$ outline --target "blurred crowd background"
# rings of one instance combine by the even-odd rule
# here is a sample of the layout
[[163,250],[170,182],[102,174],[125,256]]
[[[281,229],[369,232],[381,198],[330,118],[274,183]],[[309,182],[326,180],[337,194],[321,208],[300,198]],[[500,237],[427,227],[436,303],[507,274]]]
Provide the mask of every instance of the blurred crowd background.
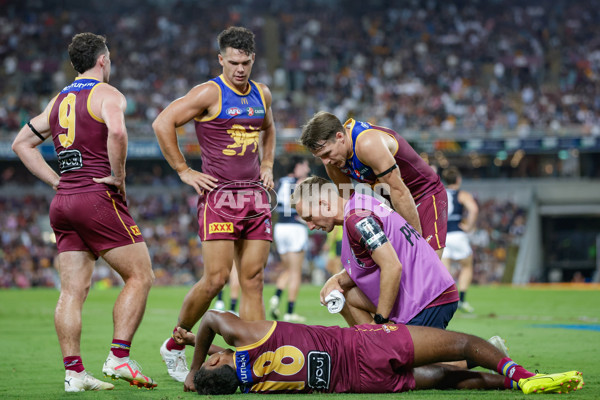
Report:
[[274,93],[273,108],[279,132],[302,125],[313,113],[324,108],[342,116],[366,116],[380,124],[417,136],[528,136],[546,133],[600,135],[600,96],[597,89],[600,67],[599,30],[600,4],[597,0],[585,1],[558,0],[554,2],[505,0],[474,1],[403,1],[317,0],[283,1],[249,0],[236,2],[168,0],[139,1],[125,0],[106,6],[103,1],[36,0],[18,1],[2,0],[0,18],[0,131],[10,136],[57,91],[74,77],[65,49],[73,34],[85,30],[107,35],[113,63],[112,82],[127,95],[130,133],[151,136],[150,122],[170,101],[186,93],[192,86],[218,75],[216,36],[225,26],[241,24],[255,31],[257,39],[257,59],[252,78],[268,84]]
[[[132,215],[140,227],[150,252],[157,285],[182,285],[195,283],[202,273],[203,263],[196,216],[196,195],[181,187],[181,193],[152,194],[136,196],[133,189],[128,189],[128,204]],[[58,276],[54,267],[56,248],[48,220],[49,196],[27,195],[19,198],[0,197],[0,223],[2,227],[0,255],[0,288],[20,287],[25,288],[34,286],[53,287],[58,284]],[[507,263],[514,263],[524,221],[525,211],[511,202],[498,202],[490,200],[482,203],[477,229],[471,236],[475,260],[474,283],[482,284],[502,282]],[[326,252],[324,248],[325,234],[319,231],[311,232],[306,264],[303,273],[305,282],[325,276]],[[118,276],[100,259],[92,280],[99,286],[111,286],[120,283]],[[275,282],[279,259],[273,247],[265,274],[267,282]]]
[[[83,3],[71,0],[0,0],[0,132],[1,156],[22,125],[43,108],[52,96],[75,77],[65,48],[76,32],[90,31],[107,35],[112,62],[111,82],[127,96],[127,125],[131,140],[155,140],[150,124],[164,107],[195,85],[220,74],[215,36],[228,25],[244,25],[256,33],[257,53],[252,79],[268,84],[273,94],[273,109],[279,142],[293,145],[278,149],[277,162],[284,162],[291,152],[303,151],[294,145],[300,126],[318,110],[329,110],[342,119],[352,117],[387,126],[403,134],[419,150],[419,143],[436,139],[528,139],[548,136],[586,138],[600,138],[600,23],[600,0],[568,1],[467,0],[463,1],[310,0],[288,1],[246,0],[224,3],[220,1],[164,0],[106,2],[94,0]],[[148,244],[158,284],[191,284],[202,274],[202,254],[197,234],[196,197],[160,159],[137,159],[128,163],[128,205]],[[57,279],[53,264],[56,251],[47,215],[51,193],[30,191],[20,197],[6,192],[15,187],[40,187],[38,182],[19,163],[7,156],[0,158],[0,222],[1,232],[0,287],[55,286]],[[475,257],[475,283],[502,282],[514,263],[526,222],[526,210],[520,204],[486,197],[481,206],[477,229],[471,236]],[[560,155],[520,155],[513,169],[506,177],[580,176],[586,178],[600,178],[600,161],[594,156],[575,168],[580,151],[570,150]],[[455,162],[470,167],[462,171],[466,179],[490,176],[477,167],[483,162],[468,152],[457,153],[452,160],[448,154],[423,152],[423,156],[443,167]],[[306,280],[324,267],[323,234],[313,232],[305,270]],[[93,280],[98,285],[112,285],[119,281],[100,261]],[[266,273],[267,282],[272,280],[279,259],[273,250]],[[491,169],[499,158],[509,170],[517,157],[492,158]],[[321,164],[311,159],[313,172],[324,174]],[[181,142],[196,140],[182,131]]]

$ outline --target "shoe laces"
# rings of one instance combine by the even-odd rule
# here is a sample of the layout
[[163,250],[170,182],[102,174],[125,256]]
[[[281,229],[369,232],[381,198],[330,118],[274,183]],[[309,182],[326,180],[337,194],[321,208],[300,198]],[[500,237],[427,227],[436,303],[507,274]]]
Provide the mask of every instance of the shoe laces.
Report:
[[182,352],[176,356],[175,370],[189,371],[188,366],[187,368],[187,363],[185,359],[185,353]]
[[130,359],[128,362],[128,363],[132,369],[132,370],[142,372],[142,369],[140,365],[134,360]]

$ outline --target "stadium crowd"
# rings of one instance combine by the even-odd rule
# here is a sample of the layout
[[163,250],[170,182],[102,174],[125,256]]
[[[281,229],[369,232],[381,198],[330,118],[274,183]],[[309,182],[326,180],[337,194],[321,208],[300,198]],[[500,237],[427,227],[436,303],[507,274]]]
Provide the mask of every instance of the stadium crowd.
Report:
[[64,44],[81,28],[108,35],[114,66],[113,82],[128,98],[127,120],[131,134],[151,137],[150,123],[165,106],[195,84],[210,78],[217,72],[215,34],[225,26],[240,23],[255,31],[261,56],[254,68],[254,79],[269,84],[274,96],[273,110],[280,134],[284,128],[298,128],[318,109],[330,110],[342,118],[351,114],[392,128],[414,138],[532,135],[548,132],[561,134],[600,135],[600,96],[596,88],[600,69],[600,55],[596,34],[600,13],[597,0],[590,2],[561,0],[550,3],[539,0],[524,4],[515,0],[445,2],[441,1],[365,2],[357,0],[326,2],[311,0],[291,2],[245,1],[224,9],[220,1],[149,1],[145,8],[130,0],[107,6],[98,0],[79,5],[73,1],[66,11],[58,1],[4,2],[0,16],[0,136],[11,137],[51,95],[72,79]]
[[[202,275],[203,263],[201,248],[197,232],[197,221],[195,217],[197,195],[181,189],[160,193],[150,191],[144,194],[141,187],[130,186],[128,190],[128,205],[132,215],[140,227],[149,249],[157,285],[182,285],[193,284]],[[42,195],[28,195],[23,198],[0,197],[0,226],[2,230],[0,254],[0,288],[55,287],[58,281],[54,263],[56,248],[48,221],[49,199]],[[485,283],[500,282],[503,276],[509,252],[518,250],[518,242],[523,233],[522,225],[524,210],[510,202],[498,202],[490,200],[482,204],[477,229],[472,238],[475,257],[474,283]],[[96,285],[109,286],[120,284],[120,278],[99,260],[93,279]],[[318,265],[318,255],[323,251],[324,235],[310,235],[309,259],[313,260],[314,268],[325,268]],[[266,282],[275,282],[278,265],[278,258],[273,248],[265,274]]]

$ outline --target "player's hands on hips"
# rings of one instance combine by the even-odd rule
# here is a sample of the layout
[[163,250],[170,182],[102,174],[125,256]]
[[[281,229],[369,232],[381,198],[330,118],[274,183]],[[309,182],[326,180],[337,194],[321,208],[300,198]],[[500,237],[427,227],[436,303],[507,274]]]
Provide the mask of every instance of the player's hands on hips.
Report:
[[119,178],[113,175],[102,178],[93,178],[93,181],[97,183],[103,183],[109,185],[111,185],[117,187],[118,191],[123,197],[125,200],[126,196],[125,177]]
[[273,166],[261,165],[260,170],[260,178],[265,188],[269,189],[269,190],[274,188],[273,172],[272,167]]
[[177,329],[173,334],[172,336],[175,342],[180,345],[194,345],[195,343],[195,334],[183,328],[179,327],[177,327]]
[[325,299],[333,290],[337,290],[341,293],[344,293],[344,291],[340,285],[338,281],[336,276],[334,275],[327,280],[324,285],[320,292],[320,302],[322,305],[326,305],[326,303]]
[[197,370],[191,369],[190,370],[184,382],[184,392],[195,392],[197,391],[194,384],[194,377],[197,372]]
[[191,168],[189,168],[179,173],[180,179],[185,183],[191,186],[195,189],[198,194],[202,194],[202,190],[206,190],[210,191],[217,187],[218,179],[210,175],[202,173]]
[[56,181],[55,183],[52,183],[52,189],[55,191],[57,191],[60,181],[60,176]]

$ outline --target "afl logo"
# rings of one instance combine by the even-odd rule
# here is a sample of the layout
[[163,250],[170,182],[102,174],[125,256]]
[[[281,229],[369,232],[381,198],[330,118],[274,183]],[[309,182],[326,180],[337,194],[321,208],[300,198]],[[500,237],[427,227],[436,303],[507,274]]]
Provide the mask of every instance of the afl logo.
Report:
[[231,107],[226,110],[226,114],[233,117],[242,114],[242,110],[239,108],[235,107]]

